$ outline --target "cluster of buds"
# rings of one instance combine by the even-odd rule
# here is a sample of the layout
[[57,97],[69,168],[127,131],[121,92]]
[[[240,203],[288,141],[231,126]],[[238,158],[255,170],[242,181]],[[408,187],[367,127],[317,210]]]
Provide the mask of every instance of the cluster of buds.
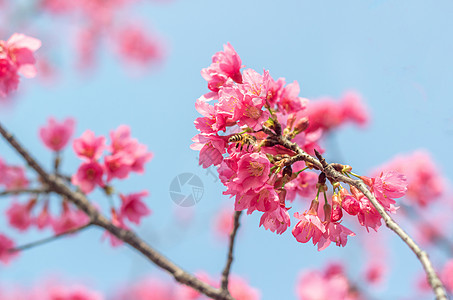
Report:
[[[297,195],[304,197],[315,197],[308,210],[301,214],[293,214],[299,221],[292,231],[297,240],[304,243],[311,239],[317,244],[319,250],[325,249],[333,241],[339,246],[345,246],[348,236],[355,235],[352,231],[340,224],[343,216],[342,210],[358,216],[361,225],[375,229],[380,226],[380,216],[370,202],[352,186],[350,194],[338,183],[332,182],[334,193],[329,200],[326,194],[327,189],[325,173],[318,175],[310,170],[314,167],[308,162],[301,161],[298,150],[311,154],[324,151],[318,144],[324,132],[339,124],[349,117],[360,122],[366,120],[367,115],[358,116],[364,110],[357,101],[347,101],[338,114],[338,121],[333,125],[329,126],[322,120],[318,109],[314,115],[310,114],[308,99],[299,97],[299,86],[297,82],[286,85],[283,77],[275,81],[266,70],[262,75],[250,68],[241,72],[242,61],[231,45],[226,44],[223,51],[215,54],[209,67],[202,70],[202,77],[207,80],[210,91],[196,101],[196,110],[204,116],[195,120],[195,127],[201,132],[192,139],[194,143],[190,148],[200,151],[200,164],[205,168],[214,165],[218,167],[219,178],[226,188],[225,194],[235,198],[235,211],[247,210],[248,215],[257,210],[263,213],[259,224],[280,235],[290,226],[290,218],[286,201],[293,201]],[[397,175],[387,173],[378,177],[370,179],[362,177],[379,200],[388,211],[395,212],[394,198],[401,197],[405,190],[405,180]],[[350,167],[336,164],[335,169],[349,176],[353,175]],[[324,205],[319,207],[319,196],[322,192],[324,196]],[[354,110],[344,109],[356,103],[359,108]],[[313,120],[318,126],[309,126]],[[347,111],[353,111],[353,115],[348,115]]]

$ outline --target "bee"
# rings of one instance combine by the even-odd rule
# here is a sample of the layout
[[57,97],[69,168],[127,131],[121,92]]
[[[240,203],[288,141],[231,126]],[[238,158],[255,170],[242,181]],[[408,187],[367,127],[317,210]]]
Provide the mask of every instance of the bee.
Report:
[[248,134],[235,134],[230,137],[228,141],[231,142],[236,143],[236,148],[240,145],[241,145],[240,150],[242,151],[244,145],[246,145],[246,150],[249,150],[250,145],[252,148],[256,145],[256,137]]

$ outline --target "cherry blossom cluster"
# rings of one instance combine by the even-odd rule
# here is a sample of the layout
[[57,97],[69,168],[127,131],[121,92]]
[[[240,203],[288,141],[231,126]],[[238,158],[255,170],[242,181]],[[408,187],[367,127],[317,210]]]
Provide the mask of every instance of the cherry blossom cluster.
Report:
[[24,77],[31,78],[35,76],[36,72],[34,52],[39,49],[41,45],[41,41],[37,39],[21,34],[15,33],[6,41],[0,39],[0,98],[5,97],[18,88],[19,80],[19,74],[23,75]]
[[[92,131],[88,130],[73,141],[73,149],[76,155],[82,159],[82,163],[72,177],[60,174],[59,166],[61,158],[61,153],[69,143],[74,133],[75,127],[75,122],[71,117],[59,122],[53,118],[49,118],[48,123],[39,129],[39,135],[44,145],[55,153],[55,174],[71,182],[84,193],[91,193],[96,187],[100,187],[110,197],[115,193],[111,184],[113,179],[126,179],[130,173],[144,173],[144,164],[152,158],[152,153],[148,151],[146,146],[140,143],[132,137],[129,126],[122,125],[110,133],[111,142],[107,146],[106,138],[102,136],[96,137]],[[39,230],[51,228],[57,235],[87,225],[90,221],[87,215],[65,199],[61,201],[60,215],[52,214],[50,204],[51,200],[49,191],[37,181],[38,187],[32,191],[33,181],[26,177],[25,169],[21,166],[9,165],[0,158],[0,187],[12,195],[13,200],[6,212],[7,221],[11,227],[23,232],[34,226]],[[148,194],[147,190],[141,192],[126,194],[118,193],[120,204],[117,209],[112,203],[110,210],[113,223],[120,227],[127,228],[126,221],[139,225],[142,218],[152,213],[143,200]],[[15,246],[14,242],[4,234],[0,233],[0,261],[6,263],[17,254],[7,250]],[[121,245],[120,241],[109,234],[105,234],[110,238],[112,246]],[[19,199],[23,192],[30,194],[27,201],[23,202]],[[105,151],[109,152],[103,156]]]
[[364,299],[360,292],[348,278],[343,268],[343,266],[337,263],[331,263],[321,272],[317,270],[307,270],[301,273],[296,285],[296,292],[298,299],[305,300],[332,299],[330,300],[359,299]]
[[379,172],[391,170],[395,170],[406,175],[408,184],[407,197],[411,204],[424,208],[435,202],[444,194],[446,186],[445,178],[444,180],[439,169],[427,151],[423,150],[419,150],[409,154],[399,155],[384,165],[377,168]]
[[[154,299],[177,300],[200,300],[208,298],[197,291],[187,286],[177,284],[153,276],[149,276],[120,287],[108,296],[100,292],[81,284],[67,284],[54,280],[47,280],[31,288],[26,289],[20,288],[4,288],[0,287],[0,298],[3,300],[15,300],[19,299],[36,300],[103,300],[107,299],[118,300],[147,300]],[[260,299],[260,294],[258,290],[250,286],[246,280],[237,275],[233,274],[230,281],[229,288],[232,296],[238,300],[256,300]],[[197,277],[214,285],[218,285],[206,272],[198,272]]]
[[[201,132],[193,138],[192,149],[200,151],[199,163],[205,168],[217,165],[220,180],[226,187],[224,194],[235,198],[235,211],[247,210],[248,215],[257,210],[263,213],[259,225],[281,235],[291,224],[286,201],[292,202],[298,196],[312,199],[310,208],[303,213],[293,214],[298,221],[291,232],[299,242],[305,243],[311,240],[318,245],[318,250],[324,250],[332,241],[338,246],[345,246],[348,236],[356,235],[342,224],[343,211],[358,218],[360,225],[377,230],[381,223],[381,217],[373,205],[360,191],[351,186],[349,191],[338,182],[332,182],[333,195],[326,197],[326,175],[308,171],[312,166],[296,159],[296,151],[287,144],[292,143],[307,153],[324,152],[319,143],[325,133],[347,122],[353,122],[364,126],[369,117],[357,93],[348,92],[339,103],[327,99],[315,104],[307,99],[299,97],[299,85],[296,81],[287,85],[283,77],[275,81],[266,70],[261,74],[252,69],[240,70],[244,67],[239,56],[231,45],[227,44],[222,51],[213,56],[211,65],[201,71],[210,91],[196,100],[195,108],[203,116],[195,120],[195,127]],[[370,190],[387,211],[396,212],[395,199],[403,196],[406,191],[406,180],[404,176],[393,171],[386,172],[370,178],[353,174],[349,166],[336,164],[337,172],[361,178],[368,185]],[[324,205],[319,205],[320,195],[324,195]],[[289,143],[282,142],[283,137]]]
[[[131,66],[142,71],[154,69],[164,60],[166,51],[162,38],[155,32],[149,29],[146,22],[140,22],[138,16],[134,11],[141,2],[136,0],[42,0],[34,2],[24,3],[17,3],[9,0],[0,11],[0,18],[7,24],[12,22],[21,23],[22,27],[32,27],[35,32],[43,32],[47,39],[59,40],[65,36],[65,44],[76,46],[71,48],[77,52],[72,55],[76,58],[76,65],[83,70],[95,65],[101,52],[110,51],[117,55],[127,66]],[[58,59],[54,53],[42,53],[38,67],[41,74],[53,79],[58,68],[56,63]],[[30,17],[22,18],[23,11],[28,11],[47,19],[53,28],[58,28],[58,35],[52,37],[52,32],[39,22]],[[104,43],[108,46],[103,49]],[[13,15],[15,19],[11,20]]]

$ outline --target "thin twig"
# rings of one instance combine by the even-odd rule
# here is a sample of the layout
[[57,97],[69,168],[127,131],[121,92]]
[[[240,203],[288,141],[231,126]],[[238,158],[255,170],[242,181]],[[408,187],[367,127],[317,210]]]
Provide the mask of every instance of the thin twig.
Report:
[[326,164],[321,155],[321,161],[304,152],[297,144],[292,142],[282,135],[274,135],[269,129],[266,133],[273,135],[273,137],[277,139],[282,146],[293,151],[297,154],[293,159],[293,161],[304,161],[313,168],[321,171],[331,180],[348,184],[355,187],[365,195],[374,206],[385,222],[386,226],[397,234],[408,246],[414,253],[422,264],[428,279],[428,281],[438,300],[446,300],[447,298],[446,290],[435,271],[431,262],[426,252],[421,249],[416,243],[387,213],[381,204],[377,200],[367,187],[362,180],[355,180],[350,178],[335,170],[332,164]]
[[93,224],[103,228],[119,239],[128,244],[141,253],[151,261],[174,277],[177,282],[187,285],[213,299],[226,300],[235,300],[230,295],[226,295],[219,289],[215,288],[179,267],[153,248],[131,231],[117,227],[97,210],[89,201],[84,194],[73,190],[63,181],[61,177],[47,173],[41,166],[0,123],[0,133],[15,150],[20,154],[30,167],[36,171],[44,183],[54,192],[64,197],[75,205],[89,216]]
[[93,225],[93,223],[88,223],[84,225],[67,231],[62,233],[57,234],[53,236],[46,238],[33,242],[19,246],[14,248],[8,249],[9,252],[17,252],[25,250],[36,247],[37,246],[51,242],[67,235],[73,234],[81,231]]
[[221,290],[227,293],[229,293],[228,288],[229,274],[230,274],[231,267],[233,260],[233,252],[234,248],[235,240],[240,223],[239,221],[242,211],[236,211],[234,214],[234,220],[232,232],[230,233],[229,242],[229,247],[227,257],[227,261],[224,269],[222,273],[221,284]]
[[24,194],[47,194],[51,192],[51,190],[47,188],[38,188],[36,189],[14,189],[2,191],[0,192],[0,196],[6,196]]

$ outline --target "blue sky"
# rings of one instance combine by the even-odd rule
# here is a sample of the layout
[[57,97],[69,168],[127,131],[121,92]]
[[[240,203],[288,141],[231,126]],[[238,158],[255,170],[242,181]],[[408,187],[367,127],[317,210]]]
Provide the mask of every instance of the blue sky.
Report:
[[[166,61],[160,70],[139,77],[131,75],[109,51],[101,51],[98,67],[88,74],[76,72],[72,66],[70,47],[61,47],[54,51],[63,71],[57,85],[48,87],[35,80],[22,80],[21,86],[24,90],[13,109],[0,112],[0,119],[46,166],[50,166],[51,155],[39,142],[37,131],[50,115],[60,119],[72,115],[77,121],[77,136],[87,129],[106,135],[121,124],[130,124],[134,136],[147,145],[155,155],[144,176],[134,176],[117,185],[123,192],[133,192],[149,189],[148,203],[154,214],[137,230],[147,241],[189,271],[204,270],[212,274],[220,274],[226,255],[226,245],[215,240],[210,229],[213,214],[223,205],[232,205],[232,201],[222,195],[223,186],[196,164],[197,153],[189,149],[190,139],[197,133],[192,122],[198,115],[194,108],[195,100],[207,91],[206,84],[200,75],[201,68],[208,66],[212,55],[229,41],[242,58],[243,64],[260,72],[266,68],[274,78],[285,77],[289,83],[296,79],[301,87],[301,96],[311,98],[328,95],[338,98],[345,90],[354,89],[362,94],[372,114],[372,122],[365,131],[347,126],[328,141],[336,147],[326,152],[327,157],[341,157],[359,173],[365,173],[399,153],[405,153],[422,148],[430,152],[447,177],[451,178],[453,164],[450,157],[453,133],[453,84],[453,41],[451,37],[453,3],[449,1],[269,1],[175,1],[165,4],[144,3],[136,12],[166,38],[169,51]],[[297,243],[289,231],[280,237],[259,227],[259,214],[244,217],[232,271],[247,278],[251,285],[261,290],[264,299],[293,299],[295,279],[302,268],[322,268],[327,262],[336,258],[345,259],[351,276],[357,280],[364,250],[359,237],[351,238],[346,248],[331,247],[320,253],[312,245]],[[112,249],[105,243],[100,243],[101,230],[91,229],[75,237],[55,242],[26,252],[8,268],[0,267],[0,282],[30,284],[50,274],[58,273],[69,279],[88,281],[101,290],[110,291],[118,283],[133,280],[147,274],[165,275],[129,248]],[[387,228],[380,228],[390,245],[391,275],[386,282],[388,287],[370,291],[378,298],[394,299],[412,295],[414,275],[423,269],[398,238],[387,234]],[[180,226],[174,214],[175,206],[170,198],[168,190],[171,180],[184,171],[197,174],[206,186],[203,198],[192,210],[194,221],[190,226]],[[79,160],[67,149],[64,160],[64,169],[70,172],[77,168]],[[20,161],[4,143],[0,143],[0,155],[13,163]],[[17,242],[27,242],[42,236],[33,231],[17,238]],[[92,199],[104,206],[106,201],[99,192]],[[0,230],[6,229],[6,220],[0,219]],[[6,207],[5,201],[0,201],[0,210]],[[16,28],[7,28],[7,33],[13,33]],[[359,236],[367,233],[362,230],[355,233]],[[347,260],[351,255],[360,259]]]

